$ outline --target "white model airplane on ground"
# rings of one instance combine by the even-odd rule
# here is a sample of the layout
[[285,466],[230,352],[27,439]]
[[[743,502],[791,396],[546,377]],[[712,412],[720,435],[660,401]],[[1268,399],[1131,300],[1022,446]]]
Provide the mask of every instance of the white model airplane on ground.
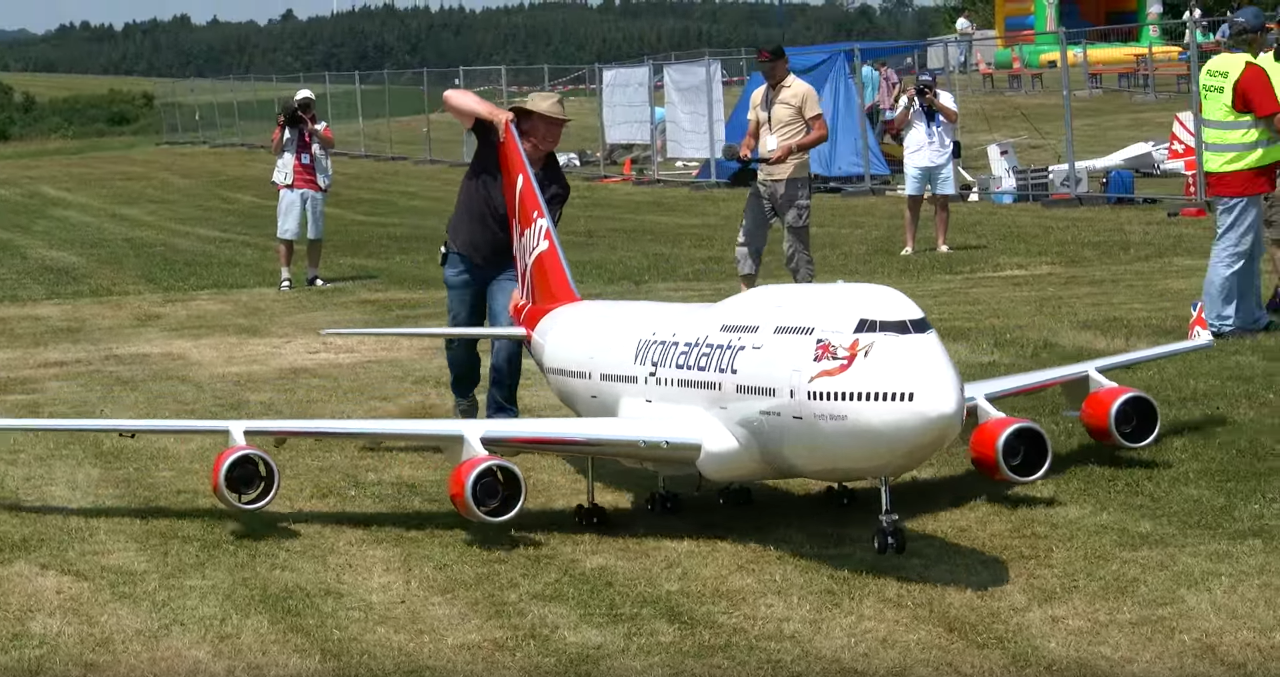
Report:
[[889,501],[889,479],[915,469],[957,437],[971,408],[979,421],[968,444],[973,465],[988,477],[1022,484],[1044,478],[1052,461],[1051,443],[1037,423],[1002,413],[993,400],[1059,385],[1076,401],[1081,423],[1094,439],[1130,448],[1151,444],[1161,427],[1157,404],[1146,394],[1107,380],[1100,372],[1212,346],[1202,315],[1194,311],[1189,340],[1054,368],[964,383],[923,310],[898,290],[877,284],[764,285],[715,303],[584,300],[579,296],[514,128],[509,126],[501,153],[521,299],[514,327],[331,330],[327,334],[403,335],[524,341],[557,397],[581,418],[434,420],[180,420],[0,419],[0,430],[228,435],[230,446],[215,459],[212,481],[215,496],[230,509],[259,510],[276,498],[281,477],[272,458],[247,442],[250,436],[406,440],[439,444],[454,467],[447,484],[451,501],[463,518],[486,523],[504,523],[520,513],[527,497],[524,477],[509,457],[525,451],[587,457],[587,500],[575,509],[579,524],[604,522],[605,510],[594,502],[593,458],[607,458],[657,471],[659,490],[648,495],[649,510],[675,510],[679,497],[665,490],[663,475],[694,474],[721,484],[722,502],[746,502],[751,496],[744,483],[797,477],[842,484],[861,479],[879,480],[882,513],[872,541],[877,552],[904,552],[906,541]]

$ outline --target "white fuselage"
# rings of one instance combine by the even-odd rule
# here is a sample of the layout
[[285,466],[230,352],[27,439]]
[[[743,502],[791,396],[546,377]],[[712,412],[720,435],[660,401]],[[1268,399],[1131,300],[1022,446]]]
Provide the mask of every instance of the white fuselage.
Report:
[[706,417],[729,433],[705,445],[695,470],[712,481],[737,482],[798,478],[835,482],[900,475],[920,465],[958,436],[966,413],[962,382],[940,339],[916,304],[898,290],[874,284],[839,283],[761,286],[715,303],[674,303],[627,301],[580,301],[553,310],[538,324],[530,349],[558,398],[581,417]]

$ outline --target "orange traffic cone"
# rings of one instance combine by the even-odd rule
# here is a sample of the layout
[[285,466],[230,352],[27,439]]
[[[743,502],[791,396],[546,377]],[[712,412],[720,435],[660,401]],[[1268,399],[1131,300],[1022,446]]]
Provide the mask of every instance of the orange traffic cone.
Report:
[[623,167],[623,171],[624,175],[632,175],[632,161],[630,157],[627,157],[624,162]]

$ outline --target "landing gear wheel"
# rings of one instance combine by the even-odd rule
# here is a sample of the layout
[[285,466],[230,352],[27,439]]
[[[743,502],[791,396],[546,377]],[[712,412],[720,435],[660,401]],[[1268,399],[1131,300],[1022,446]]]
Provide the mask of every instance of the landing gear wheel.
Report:
[[894,553],[900,555],[904,553],[906,549],[906,540],[905,533],[901,528],[894,526],[889,532],[889,539]]
[[750,487],[738,485],[739,486],[725,486],[718,490],[718,499],[721,505],[749,505],[753,502],[752,493]]
[[824,490],[824,498],[835,502],[842,506],[847,506],[855,503],[855,495],[853,489],[841,483],[834,486],[828,485]]
[[885,528],[879,527],[874,531],[873,538],[873,543],[876,553],[880,555],[887,554],[889,547],[889,533]]
[[591,503],[589,507],[579,504],[575,507],[574,514],[575,522],[583,526],[602,526],[608,523],[607,512],[603,507],[595,503]]
[[646,499],[646,507],[649,511],[654,512],[674,513],[679,512],[681,506],[678,494],[663,491],[665,492],[652,492]]

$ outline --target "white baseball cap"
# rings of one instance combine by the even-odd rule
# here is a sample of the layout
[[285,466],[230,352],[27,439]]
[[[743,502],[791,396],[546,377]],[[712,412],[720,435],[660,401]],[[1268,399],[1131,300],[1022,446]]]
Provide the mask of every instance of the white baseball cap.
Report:
[[316,97],[312,91],[304,88],[299,90],[295,95],[294,102],[306,99],[316,100]]

